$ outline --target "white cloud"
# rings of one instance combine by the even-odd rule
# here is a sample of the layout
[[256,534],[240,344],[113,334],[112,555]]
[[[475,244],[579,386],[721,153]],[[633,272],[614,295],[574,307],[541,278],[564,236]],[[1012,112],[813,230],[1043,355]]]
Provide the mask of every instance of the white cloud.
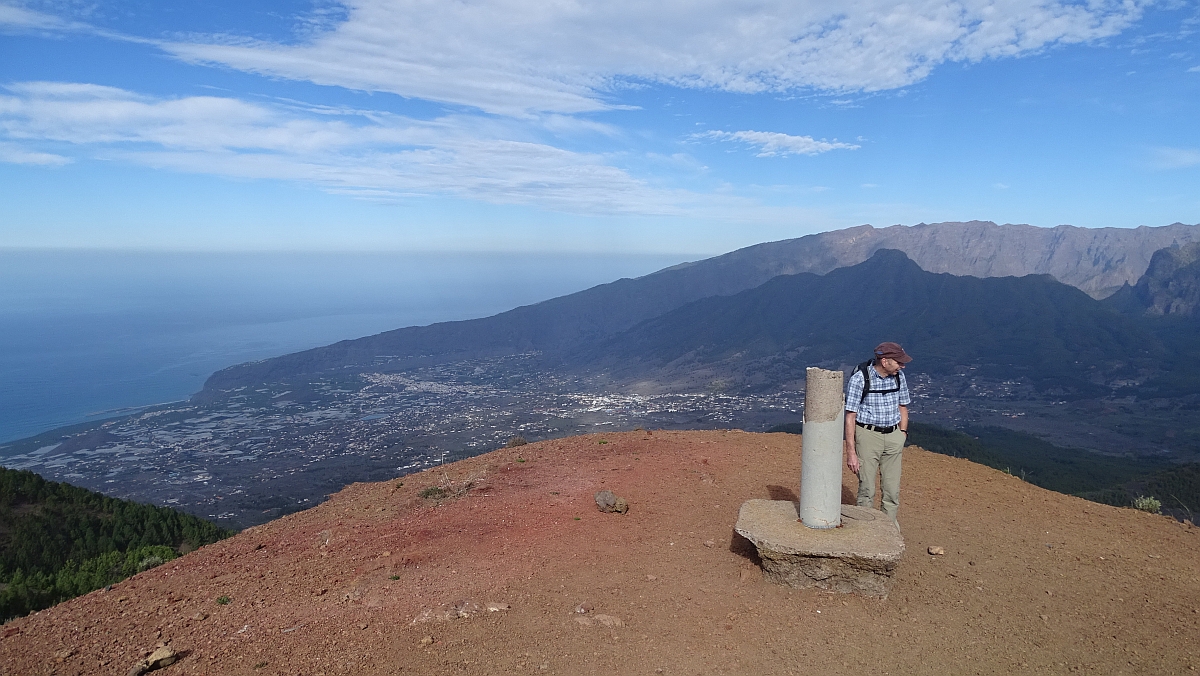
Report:
[[450,117],[425,122],[373,111],[344,111],[251,103],[224,97],[153,98],[114,88],[87,84],[34,82],[8,85],[9,95],[0,95],[0,134],[7,161],[57,163],[55,156],[30,149],[42,143],[71,144],[90,156],[131,161],[151,167],[235,177],[280,179],[314,183],[330,191],[377,199],[414,195],[449,195],[501,204],[526,204],[575,213],[680,214],[709,199],[699,194],[657,188],[606,162],[604,156],[568,151],[521,137],[520,130],[475,117]]
[[1152,156],[1151,165],[1157,169],[1175,169],[1188,168],[1200,165],[1200,149],[1187,148],[1160,147],[1152,149]]
[[736,92],[779,92],[807,88],[828,91],[878,91],[906,86],[925,78],[938,64],[1020,56],[1055,44],[1078,43],[1114,35],[1140,18],[1147,0],[918,0],[901,4],[880,0],[760,0],[752,3],[736,0],[575,0],[571,2],[537,2],[530,0],[481,0],[471,3],[424,0],[358,0],[345,3],[348,18],[329,30],[310,32],[296,45],[234,39],[167,43],[163,48],[187,61],[220,64],[251,72],[476,107],[494,113],[520,115],[541,111],[575,113],[613,107],[611,94],[626,83],[644,81]]
[[24,164],[46,166],[60,166],[70,163],[71,159],[58,155],[47,153],[27,150],[14,144],[0,143],[0,162],[18,164]]
[[815,140],[810,136],[795,136],[782,133],[747,130],[735,132],[711,131],[695,135],[694,138],[705,138],[717,140],[741,142],[759,149],[757,156],[762,157],[777,156],[786,156],[796,154],[815,155],[837,149],[857,149],[861,146],[834,141]]
[[1199,65],[1188,69],[1187,72],[1200,72],[1200,65]]

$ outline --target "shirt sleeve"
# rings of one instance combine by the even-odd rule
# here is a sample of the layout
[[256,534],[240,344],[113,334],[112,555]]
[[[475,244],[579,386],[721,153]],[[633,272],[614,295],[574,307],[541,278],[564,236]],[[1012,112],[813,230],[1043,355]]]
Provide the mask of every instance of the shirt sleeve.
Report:
[[845,411],[858,413],[860,408],[863,385],[863,376],[862,372],[856,369],[851,376],[847,385],[845,401]]
[[902,370],[899,374],[900,385],[899,398],[899,405],[907,406],[911,403],[911,399],[906,380]]

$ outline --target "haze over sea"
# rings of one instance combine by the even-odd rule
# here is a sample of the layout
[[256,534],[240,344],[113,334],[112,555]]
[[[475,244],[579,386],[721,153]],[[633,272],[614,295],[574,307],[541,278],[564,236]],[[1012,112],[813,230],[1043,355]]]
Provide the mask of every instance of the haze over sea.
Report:
[[26,437],[60,426],[116,415],[140,407],[183,399],[198,391],[212,371],[237,363],[274,356],[406,326],[486,316],[625,277],[640,276],[694,257],[682,255],[499,253],[187,253],[0,249],[0,443]]

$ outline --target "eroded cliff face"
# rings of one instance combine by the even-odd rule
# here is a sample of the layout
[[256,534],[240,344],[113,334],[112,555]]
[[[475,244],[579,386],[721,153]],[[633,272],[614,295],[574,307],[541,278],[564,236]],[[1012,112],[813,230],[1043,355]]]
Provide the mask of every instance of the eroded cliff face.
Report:
[[1200,316],[1200,242],[1194,242],[1185,246],[1165,248],[1155,253],[1144,276],[1133,286],[1124,288],[1114,296],[1114,300],[1123,310],[1135,309],[1149,315],[1166,315],[1192,317]]
[[1146,271],[1156,250],[1200,241],[1200,226],[1176,223],[1165,227],[1111,228],[1086,228],[1064,225],[1049,229],[1027,225],[1000,225],[982,220],[878,228],[863,226],[753,247],[729,255],[752,251],[779,262],[776,274],[803,272],[825,273],[833,269],[860,263],[880,249],[900,249],[926,271],[980,277],[1022,276],[1030,274],[1048,274],[1097,298],[1107,297],[1125,284],[1135,284]]

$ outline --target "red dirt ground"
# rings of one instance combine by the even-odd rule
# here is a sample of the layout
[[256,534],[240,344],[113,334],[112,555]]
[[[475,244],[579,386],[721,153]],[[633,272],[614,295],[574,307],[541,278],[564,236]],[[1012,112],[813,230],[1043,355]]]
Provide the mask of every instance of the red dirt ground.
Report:
[[[123,674],[160,642],[182,653],[182,660],[158,673],[274,675],[361,674],[799,674],[803,673],[948,674],[1071,673],[1181,674],[1200,669],[1200,529],[1168,519],[1052,493],[977,464],[907,448],[900,516],[907,547],[888,600],[778,587],[762,580],[752,549],[732,529],[740,503],[749,498],[794,499],[799,480],[800,437],[782,434],[655,431],[576,437],[507,449],[388,482],[352,485],[318,507],[252,529],[125,581],[107,592],[96,592],[5,625],[0,645],[0,674]],[[461,601],[509,603],[511,609],[447,621],[410,624],[421,612]],[[598,513],[592,495],[605,487],[630,501],[628,515]],[[459,494],[439,501],[419,497],[420,490],[439,485]],[[599,614],[620,618],[624,626],[582,625],[578,620]],[[588,616],[573,612],[582,602],[595,608]],[[929,556],[928,546],[944,546],[946,556]],[[855,478],[845,475],[843,493],[848,497]]]

